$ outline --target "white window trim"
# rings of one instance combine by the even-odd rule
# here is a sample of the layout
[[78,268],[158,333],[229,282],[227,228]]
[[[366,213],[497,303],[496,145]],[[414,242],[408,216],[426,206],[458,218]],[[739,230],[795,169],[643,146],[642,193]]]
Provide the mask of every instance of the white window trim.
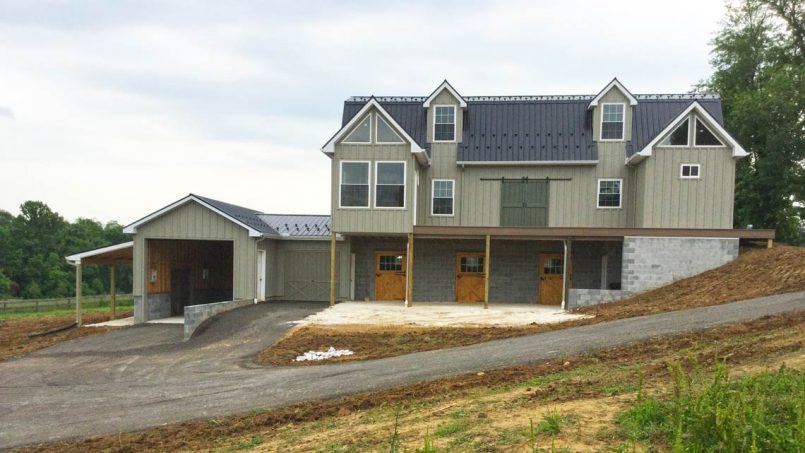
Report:
[[[406,161],[390,160],[379,160],[375,161],[374,170],[375,170],[374,187],[375,187],[374,194],[374,201],[373,208],[381,210],[403,210],[407,209],[407,165]],[[377,183],[378,175],[378,165],[382,163],[403,163],[403,186],[404,190],[403,207],[381,207],[377,206],[377,192],[376,188],[379,184]]]
[[[394,129],[386,120],[381,118],[381,115],[375,113],[374,118],[374,129],[375,135],[374,139],[376,144],[395,145],[404,145],[406,144],[404,140]],[[378,140],[378,121],[384,121],[389,128],[395,135],[399,140],[398,142],[382,142]]]
[[[725,148],[724,140],[715,133],[713,131],[704,121],[700,121],[698,117],[694,117],[695,122],[694,127],[692,132],[693,146],[695,148]],[[698,145],[696,142],[696,132],[698,128],[699,123],[715,137],[722,145]]]
[[[622,178],[599,178],[597,181],[596,199],[596,203],[597,209],[622,209],[623,203],[624,187]],[[607,182],[610,181],[618,181],[620,189],[619,198],[619,206],[599,206],[601,191],[600,193],[601,186],[601,182]]]
[[348,131],[344,136],[348,138],[362,123],[364,118],[369,117],[370,132],[369,142],[349,142],[345,140],[341,142],[342,144],[357,145],[372,145],[374,138],[374,129],[375,125],[373,123],[374,119],[373,118],[374,114],[369,112],[366,116],[361,118],[353,128]]
[[[684,163],[680,164],[680,173],[679,175],[680,179],[701,179],[701,164],[687,163]],[[697,175],[695,176],[684,176],[683,173],[683,169],[685,166],[694,167],[698,168],[697,169]]]
[[[457,138],[457,109],[455,105],[447,105],[442,104],[438,105],[434,105],[432,119],[433,117],[432,136],[433,142],[440,143],[455,143]],[[436,110],[440,107],[448,107],[453,109],[454,122],[453,123],[453,140],[437,140],[435,135],[436,119]]]
[[[599,130],[599,141],[606,142],[621,142],[625,141],[625,131],[627,111],[626,108],[626,103],[601,103],[600,105],[601,109],[600,113]],[[602,138],[603,134],[604,112],[604,107],[608,105],[621,105],[623,108],[622,135],[620,139],[606,139]]]
[[[659,148],[689,148],[692,139],[691,132],[691,117],[687,117],[685,120],[681,121],[667,134],[664,137],[657,146]],[[688,126],[687,143],[684,145],[663,145],[662,143],[672,135],[681,126],[684,121],[688,121]]]
[[[431,187],[431,216],[436,217],[455,217],[455,202],[456,194],[455,183],[455,179],[433,179]],[[434,213],[435,186],[435,182],[445,182],[448,181],[452,183],[452,194],[451,198],[452,208],[452,214],[438,214]]]
[[[370,209],[370,201],[372,194],[372,188],[371,161],[365,160],[343,160],[339,162],[339,179],[338,202],[339,209]],[[367,178],[368,176],[367,185],[368,185],[367,202],[366,206],[341,206],[341,189],[343,185],[343,163],[367,163]]]

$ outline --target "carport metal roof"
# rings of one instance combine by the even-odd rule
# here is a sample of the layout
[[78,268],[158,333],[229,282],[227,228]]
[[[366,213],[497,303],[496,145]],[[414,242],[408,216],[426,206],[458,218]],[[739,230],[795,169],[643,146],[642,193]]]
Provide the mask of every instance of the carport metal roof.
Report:
[[71,255],[66,257],[67,261],[72,264],[89,264],[108,265],[131,264],[133,260],[133,241],[114,245],[100,248]]

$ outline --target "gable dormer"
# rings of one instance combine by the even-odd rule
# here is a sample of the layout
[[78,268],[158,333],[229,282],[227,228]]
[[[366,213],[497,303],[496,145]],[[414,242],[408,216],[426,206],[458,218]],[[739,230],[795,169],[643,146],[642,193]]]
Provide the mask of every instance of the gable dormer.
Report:
[[625,142],[631,140],[631,130],[634,107],[638,103],[636,98],[615,78],[588,103],[588,110],[592,110],[592,126],[594,140],[598,142]]
[[458,143],[462,141],[463,114],[467,107],[467,103],[461,95],[446,80],[423,102],[423,107],[427,109],[427,143]]

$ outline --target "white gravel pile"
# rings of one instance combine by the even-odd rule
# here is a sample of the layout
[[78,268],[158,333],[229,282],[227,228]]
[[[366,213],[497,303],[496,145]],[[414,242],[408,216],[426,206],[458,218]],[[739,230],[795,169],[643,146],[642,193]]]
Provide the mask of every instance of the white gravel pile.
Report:
[[299,362],[308,361],[318,361],[325,360],[336,357],[352,355],[355,353],[351,350],[345,349],[338,350],[331,346],[328,350],[323,352],[319,351],[309,351],[304,353],[296,358],[295,361]]

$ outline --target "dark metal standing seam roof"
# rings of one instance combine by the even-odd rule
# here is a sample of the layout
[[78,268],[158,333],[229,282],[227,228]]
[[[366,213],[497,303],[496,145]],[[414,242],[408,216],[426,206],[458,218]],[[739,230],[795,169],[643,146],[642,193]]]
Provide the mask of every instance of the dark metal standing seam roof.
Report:
[[255,210],[212,199],[197,195],[192,195],[219,210],[245,224],[257,231],[264,234],[272,234],[276,235],[280,234],[263,221],[259,216],[261,213]]
[[[592,132],[592,111],[587,108],[593,96],[587,95],[566,96],[467,96],[467,108],[464,114],[463,141],[458,144],[458,162],[594,161],[598,160],[598,151]],[[705,94],[653,95],[636,95],[638,102],[633,111],[632,140],[626,145],[626,158],[643,148],[692,102],[697,101],[723,126],[721,103],[718,96]],[[378,97],[378,101],[407,133],[422,147],[430,151],[427,142],[427,110],[422,106],[423,98],[409,97]],[[368,101],[367,97],[356,97],[345,101],[341,127],[347,124]]]
[[517,102],[473,102],[468,104],[463,133],[463,141],[458,146],[458,161],[468,162],[499,161],[592,161],[597,160],[597,150],[591,131],[591,111],[587,110],[587,101],[521,101]]

